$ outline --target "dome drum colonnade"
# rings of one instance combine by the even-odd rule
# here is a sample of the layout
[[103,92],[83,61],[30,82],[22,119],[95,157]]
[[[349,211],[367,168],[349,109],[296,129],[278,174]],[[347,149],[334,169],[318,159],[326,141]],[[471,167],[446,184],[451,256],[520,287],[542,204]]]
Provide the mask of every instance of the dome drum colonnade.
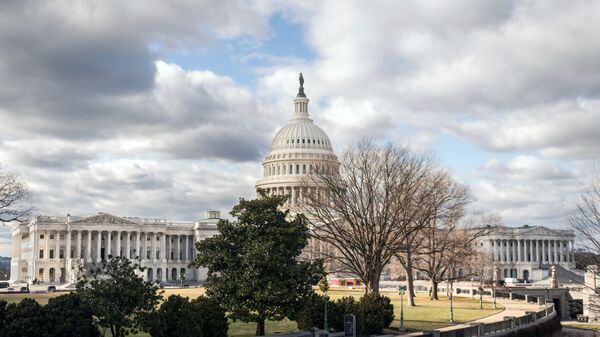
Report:
[[306,177],[311,174],[321,173],[330,174],[337,171],[339,167],[339,163],[326,133],[309,118],[308,109],[309,100],[304,93],[302,73],[300,76],[300,86],[298,94],[294,99],[294,112],[287,125],[277,132],[272,142],[272,146],[263,163],[263,177],[257,181],[256,188],[264,190],[269,195],[282,195],[289,196],[288,205],[295,206],[309,193],[319,193],[319,189],[315,186],[307,186]]

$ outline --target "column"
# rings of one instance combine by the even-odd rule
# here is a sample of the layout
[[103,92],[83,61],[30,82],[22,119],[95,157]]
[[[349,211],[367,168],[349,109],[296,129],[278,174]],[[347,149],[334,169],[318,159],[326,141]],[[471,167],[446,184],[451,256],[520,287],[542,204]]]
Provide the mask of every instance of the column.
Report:
[[106,249],[106,254],[105,254],[108,260],[108,256],[112,256],[112,231],[109,230],[107,233],[107,243],[105,251]]
[[139,231],[134,232],[136,233],[136,253],[137,257],[142,258],[142,256],[140,250],[140,236],[141,232]]
[[558,262],[558,247],[557,245],[558,241],[554,240],[553,239],[554,262],[556,265]]
[[184,248],[183,258],[187,263],[188,259],[189,248],[188,245],[189,237],[186,235],[184,235]]
[[121,256],[121,231],[118,231],[116,232],[117,236],[117,243],[115,255],[120,257]]
[[515,262],[519,262],[522,261],[521,256],[522,249],[521,248],[521,240],[519,239],[516,240],[517,248],[517,255],[515,261]]
[[131,241],[130,234],[132,232],[128,231],[127,230],[126,239],[126,245],[125,254],[124,256],[128,259],[130,259],[130,253],[131,249],[130,244]]
[[176,235],[175,237],[176,239],[176,249],[175,251],[176,257],[175,261],[180,262],[181,260],[181,244],[180,239],[181,241],[181,237],[180,235]]
[[91,232],[89,229],[87,232],[87,244],[86,251],[87,251],[86,255],[86,259],[88,262],[92,262],[91,255],[91,247],[92,243],[91,236]]
[[66,243],[65,254],[65,258],[72,258],[71,253],[71,243],[72,237],[71,230],[67,230],[66,237]]
[[49,241],[50,231],[45,231],[45,245],[44,250],[45,248],[45,253],[43,257],[43,258],[48,259],[49,257]]
[[60,231],[57,230],[55,233],[55,253],[54,258],[55,260],[59,260],[60,256]]
[[529,242],[529,257],[528,261],[531,262],[535,261],[534,260],[533,240],[528,240]]
[[156,234],[154,231],[151,236],[151,242],[150,240],[151,246],[151,257],[152,261],[156,261]]
[[160,257],[161,257],[163,262],[166,262],[166,235],[165,233],[161,233],[160,237],[161,241],[160,252],[161,252]]
[[80,259],[82,258],[82,254],[81,249],[82,251],[82,244],[81,246],[82,240],[82,232],[83,231],[79,230],[77,232],[77,239],[76,246],[77,250],[76,254],[76,258]]
[[101,262],[101,245],[102,233],[99,229],[97,232],[97,245],[96,260],[97,262]]

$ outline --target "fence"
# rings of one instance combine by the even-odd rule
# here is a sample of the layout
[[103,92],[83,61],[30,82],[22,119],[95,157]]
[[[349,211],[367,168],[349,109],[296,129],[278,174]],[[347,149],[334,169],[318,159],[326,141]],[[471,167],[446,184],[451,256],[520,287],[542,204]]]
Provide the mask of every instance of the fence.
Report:
[[526,315],[518,317],[504,317],[504,320],[485,324],[486,323],[473,323],[469,326],[455,329],[442,331],[436,330],[412,334],[409,336],[428,337],[476,337],[488,335],[510,330],[540,321],[544,320],[548,317],[552,317],[555,313],[553,304],[548,303],[545,308],[534,312],[527,312]]

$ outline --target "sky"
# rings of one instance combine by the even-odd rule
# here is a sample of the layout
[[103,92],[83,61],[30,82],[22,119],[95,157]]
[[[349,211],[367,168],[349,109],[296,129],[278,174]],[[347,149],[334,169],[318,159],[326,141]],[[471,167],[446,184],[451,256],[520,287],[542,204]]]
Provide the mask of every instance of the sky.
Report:
[[[506,225],[544,225],[555,228],[566,228],[566,217],[583,181],[600,158],[600,127],[600,1],[453,1],[431,0],[399,1],[154,1],[150,0],[60,1],[9,0],[0,2],[0,162],[4,170],[16,172],[33,194],[29,200],[35,214],[82,215],[105,211],[116,215],[188,220],[200,219],[204,210],[217,209],[226,214],[240,197],[251,198],[273,135],[290,118],[299,72],[303,72],[311,117],[328,133],[337,154],[362,138],[395,143],[434,153],[442,166],[470,187],[474,201],[468,209],[473,214],[497,214]],[[0,256],[10,253],[10,238],[7,228],[0,230]]]

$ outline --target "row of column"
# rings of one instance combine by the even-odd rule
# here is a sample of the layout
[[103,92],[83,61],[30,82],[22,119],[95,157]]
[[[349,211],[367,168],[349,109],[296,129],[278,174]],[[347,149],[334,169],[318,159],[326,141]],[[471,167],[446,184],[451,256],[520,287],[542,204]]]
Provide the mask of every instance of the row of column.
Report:
[[[89,231],[72,230],[68,231],[45,231],[45,254],[39,257],[48,258],[50,249],[50,235],[54,232],[55,240],[55,247],[53,259],[61,259],[60,254],[61,241],[60,235],[65,234],[65,248],[63,258],[82,258],[89,262],[102,260],[102,248],[104,248],[104,256],[118,256],[128,258],[134,258],[139,256],[142,260],[181,261],[189,261],[195,257],[195,252],[193,248],[194,235],[170,235],[162,233],[131,231]],[[75,249],[72,251],[73,235],[75,239]],[[96,247],[95,254],[91,254],[94,243]]]
[[289,187],[288,186],[284,187],[280,187],[268,188],[266,190],[267,195],[272,196],[289,196],[288,203],[294,205],[303,200],[304,196],[317,191],[317,188]]
[[534,262],[549,263],[570,262],[574,262],[574,242],[565,240],[554,240],[508,239],[494,239],[489,241],[492,248],[494,261],[505,262]]

